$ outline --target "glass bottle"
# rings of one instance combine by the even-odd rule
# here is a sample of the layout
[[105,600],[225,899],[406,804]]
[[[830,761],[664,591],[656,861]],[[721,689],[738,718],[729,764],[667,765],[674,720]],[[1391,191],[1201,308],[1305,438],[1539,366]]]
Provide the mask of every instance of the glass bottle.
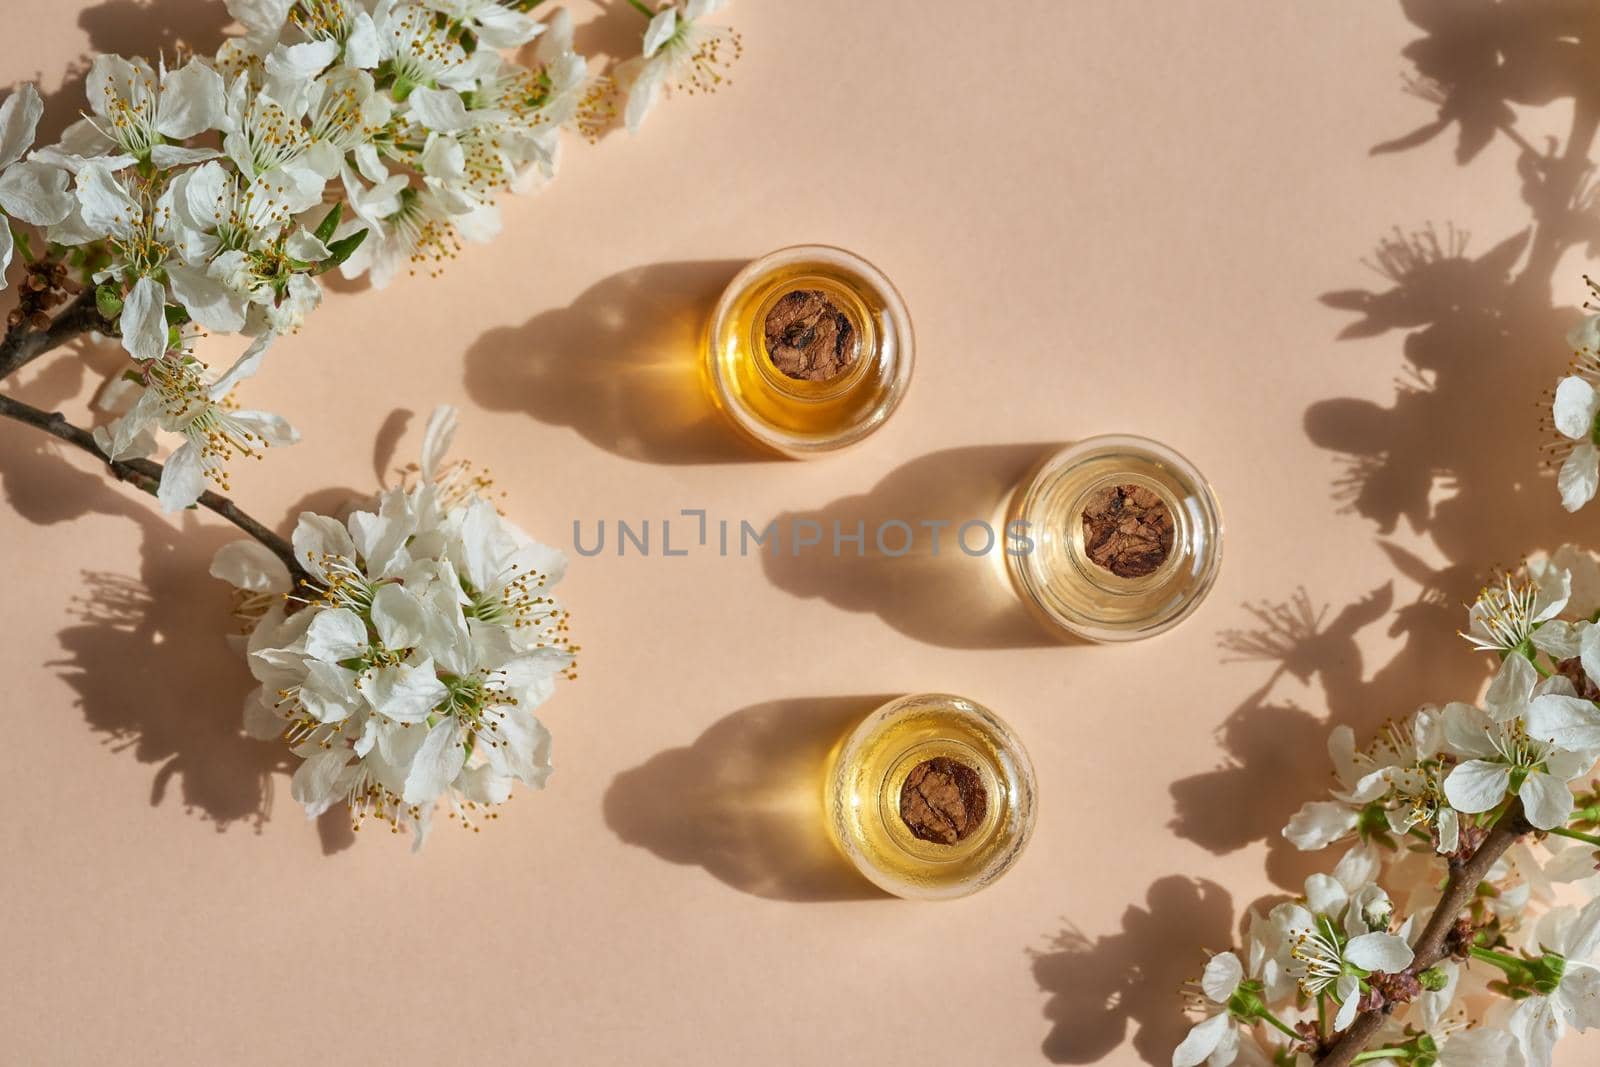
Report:
[[1032,766],[1020,741],[993,712],[967,699],[946,694],[920,694],[895,699],[869,715],[837,748],[827,774],[824,799],[831,834],[843,852],[866,878],[891,894],[909,898],[946,899],[968,895],[991,884],[1014,865],[1029,840],[1034,826],[1036,790]]
[[740,431],[759,444],[796,459],[814,456],[856,444],[883,424],[903,399],[913,370],[914,346],[911,322],[903,300],[882,272],[855,254],[829,246],[799,246],[778,250],[751,263],[732,281],[719,300],[709,325],[705,368],[707,385],[714,401]]
[[1223,527],[1215,494],[1191,462],[1160,443],[1133,436],[1101,436],[1084,440],[1049,457],[1015,492],[1007,517],[1006,565],[1019,596],[1051,628],[1094,641],[1109,642],[1145,638],[1165,631],[1192,613],[1212,587],[1220,568]]

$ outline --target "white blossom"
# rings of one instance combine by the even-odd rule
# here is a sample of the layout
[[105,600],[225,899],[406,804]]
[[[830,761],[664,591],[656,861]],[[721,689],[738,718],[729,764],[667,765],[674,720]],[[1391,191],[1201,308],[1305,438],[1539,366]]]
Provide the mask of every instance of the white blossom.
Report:
[[[291,791],[312,816],[343,800],[358,821],[368,814],[425,833],[435,804],[445,801],[464,817],[508,798],[514,781],[541,788],[550,772],[550,735],[534,713],[574,662],[565,635],[565,614],[549,592],[564,570],[564,558],[507,523],[444,458],[454,414],[442,407],[429,422],[417,485],[387,490],[372,509],[354,511],[345,522],[310,513],[301,516],[293,537],[294,555],[311,580],[293,627],[269,612],[258,625],[269,634],[249,644],[252,669],[262,686],[247,707],[248,726],[257,735],[275,728],[301,760]],[[277,560],[236,553],[216,564],[213,570],[249,592],[282,584]]]
[[1335,1029],[1349,1027],[1357,1012],[1365,978],[1372,972],[1397,973],[1412,964],[1413,952],[1403,936],[1387,932],[1394,910],[1385,891],[1374,883],[1317,874],[1306,880],[1303,902],[1283,904],[1273,910],[1273,920],[1288,931],[1294,940],[1286,942],[1288,957],[1285,970],[1297,980],[1303,993],[1312,998],[1325,993],[1337,1006]]
[[1600,970],[1593,962],[1600,945],[1600,899],[1590,901],[1581,911],[1559,907],[1545,914],[1538,924],[1536,937],[1545,954],[1536,961],[1554,981],[1554,987],[1521,1000],[1506,1026],[1518,1039],[1529,1067],[1551,1067],[1554,1047],[1569,1026],[1582,1032],[1600,1026]]
[[1571,574],[1565,569],[1550,567],[1522,579],[1506,573],[1500,583],[1484,587],[1469,610],[1469,628],[1463,636],[1479,650],[1523,654],[1535,649],[1549,651],[1563,644],[1568,632],[1558,626],[1546,628],[1565,609],[1571,594]]
[[210,481],[225,490],[229,487],[226,463],[237,457],[255,457],[268,447],[293,443],[299,435],[279,416],[266,412],[234,409],[228,398],[234,387],[257,369],[270,337],[258,341],[227,373],[212,381],[205,378],[203,365],[181,351],[150,361],[143,368],[144,391],[130,411],[98,437],[101,447],[113,461],[148,454],[157,430],[180,435],[182,443],[165,462],[158,497],[164,510],[171,512],[192,506]]
[[21,158],[33,144],[44,105],[34,85],[25,85],[0,104],[0,290],[6,288],[5,274],[14,255],[14,243],[10,227],[11,217],[33,225],[46,226],[62,222],[72,211],[73,199],[67,189],[67,175],[55,166]]
[[727,0],[679,0],[660,9],[646,27],[642,57],[629,61],[619,73],[628,88],[625,118],[628,129],[636,133],[665,90],[677,86],[692,94],[713,92],[727,83],[729,68],[742,54],[742,41],[736,32],[723,27],[707,26],[702,20],[726,6]]
[[1491,811],[1509,795],[1520,796],[1528,821],[1542,830],[1563,825],[1575,807],[1569,782],[1595,766],[1595,750],[1537,736],[1534,729],[1573,712],[1573,708],[1590,703],[1572,695],[1570,683],[1560,676],[1540,683],[1532,666],[1522,655],[1508,655],[1485,697],[1484,708],[1454,702],[1444,709],[1447,745],[1464,760],[1451,771],[1443,785],[1451,806],[1466,814]]

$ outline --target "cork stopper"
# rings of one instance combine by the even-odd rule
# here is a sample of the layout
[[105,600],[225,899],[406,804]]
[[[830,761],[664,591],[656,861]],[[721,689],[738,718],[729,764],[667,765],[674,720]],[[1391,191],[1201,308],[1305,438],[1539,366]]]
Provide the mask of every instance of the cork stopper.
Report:
[[1095,493],[1082,512],[1085,551],[1092,562],[1114,575],[1124,578],[1140,578],[1155,572],[1167,559],[1173,549],[1175,525],[1170,510],[1160,496],[1148,488],[1132,484],[1107,487]]
[[972,834],[983,822],[987,808],[986,790],[978,772],[965,764],[947,757],[936,757],[918,764],[911,772],[902,788],[900,800],[900,817],[914,836],[922,840],[951,846]]
[[824,291],[801,288],[787,293],[776,302],[765,318],[764,333],[768,357],[779,372],[795,380],[825,382],[841,376],[853,366],[858,357],[857,331],[853,322]]

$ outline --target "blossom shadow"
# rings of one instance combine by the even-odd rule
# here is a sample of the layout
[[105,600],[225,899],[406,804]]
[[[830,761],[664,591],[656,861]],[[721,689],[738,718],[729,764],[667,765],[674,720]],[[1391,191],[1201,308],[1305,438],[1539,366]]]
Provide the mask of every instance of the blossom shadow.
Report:
[[220,47],[233,20],[222,2],[197,3],[192,0],[104,0],[86,7],[79,13],[78,24],[87,36],[88,50],[56,71],[35,70],[33,79],[54,85],[59,74],[57,89],[43,94],[47,105],[39,127],[38,144],[54,144],[66,126],[77,119],[85,103],[85,81],[95,54],[111,54],[146,57],[153,65],[158,56],[170,64],[185,51],[209,57]]
[[[137,500],[134,490],[64,461],[63,448],[34,430],[18,426],[0,431],[0,485],[16,514],[37,525],[50,525],[95,514],[126,520],[140,540],[139,574],[99,570],[82,572],[82,591],[70,601],[74,622],[57,633],[61,656],[48,662],[76,694],[76,705],[91,730],[104,736],[110,749],[156,766],[149,801],[157,807],[175,796],[185,809],[223,831],[240,824],[259,830],[272,813],[281,777],[293,769],[283,746],[248,738],[241,729],[241,709],[254,683],[229,634],[233,623],[231,591],[207,573],[216,549],[243,536],[231,527],[198,521],[191,513],[170,521],[156,513],[154,500]],[[17,393],[48,406],[81,375],[82,362],[74,359],[48,363]],[[324,853],[333,854],[354,841],[342,812],[317,824]],[[333,511],[357,496],[352,489],[332,489],[309,495],[290,510]]]
[[688,746],[666,751],[615,778],[604,798],[606,823],[623,842],[641,847],[672,863],[699,866],[732,888],[764,898],[812,902],[881,898],[885,896],[851,867],[827,834],[820,786],[822,769],[832,750],[856,723],[891,696],[857,696],[783,700],[746,707],[716,722]]
[[158,807],[175,786],[183,807],[224,830],[239,822],[259,828],[271,810],[274,774],[287,768],[284,748],[247,738],[240,727],[240,709],[253,683],[237,651],[229,643],[230,591],[206,573],[211,554],[233,537],[223,530],[188,522],[178,531],[153,517],[142,520],[141,569],[137,578],[108,572],[84,572],[85,591],[74,603],[80,621],[57,634],[64,656],[50,664],[76,692],[78,707],[93,730],[106,736],[113,751],[130,751],[139,761],[158,765],[149,800]]
[[[1014,489],[1042,459],[1059,447],[1047,443],[966,447],[929,453],[895,469],[865,493],[843,497],[812,511],[787,512],[777,517],[776,536],[762,557],[766,575],[774,585],[800,598],[819,597],[846,611],[875,613],[898,632],[935,646],[972,649],[1054,647],[1063,643],[1029,613],[1010,586],[1003,559],[1005,508]],[[959,542],[961,523],[985,522],[995,535],[985,554],[969,555]],[[968,537],[968,549],[982,549],[989,538],[975,526]],[[836,522],[843,538],[864,530],[863,543],[840,540],[836,554],[833,536]],[[944,521],[936,552],[931,531],[919,524]],[[876,542],[881,523],[908,524],[912,537],[896,527],[884,527],[882,549]],[[816,530],[821,543],[810,546],[797,544]],[[911,548],[902,555],[888,554],[901,551],[909,538]]]
[[1201,963],[1194,945],[1225,946],[1232,943],[1236,920],[1231,897],[1222,887],[1210,881],[1173,875],[1152,884],[1144,906],[1130,905],[1123,916],[1121,931],[1092,939],[1072,925],[1055,936],[1046,950],[1030,952],[1035,980],[1049,998],[1043,1013],[1052,1026],[1041,1049],[1052,1064],[1096,1064],[1118,1053],[1133,1025],[1132,1048],[1151,1067],[1166,1067],[1189,1026],[1177,990],[1198,977]]
[[520,326],[498,328],[482,336],[466,354],[465,384],[474,401],[492,411],[522,411],[547,424],[571,427],[591,443],[625,458],[660,464],[700,464],[759,460],[763,457],[739,439],[714,408],[703,387],[701,366],[704,331],[717,297],[744,264],[734,261],[660,263],[618,273],[592,286],[567,307],[543,312]]

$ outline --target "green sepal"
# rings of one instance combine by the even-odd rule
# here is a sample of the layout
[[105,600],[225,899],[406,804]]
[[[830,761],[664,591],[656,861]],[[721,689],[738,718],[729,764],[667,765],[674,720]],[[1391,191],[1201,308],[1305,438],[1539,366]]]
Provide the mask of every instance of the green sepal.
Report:
[[103,319],[114,322],[120,315],[123,307],[123,298],[119,287],[106,283],[97,287],[95,293],[96,306]]
[[328,245],[330,255],[318,265],[315,273],[319,275],[333,270],[348,260],[361,245],[368,235],[368,230],[364,228]]
[[332,239],[342,219],[342,202],[335,203],[333,207],[317,226],[313,232],[314,236],[325,245]]

